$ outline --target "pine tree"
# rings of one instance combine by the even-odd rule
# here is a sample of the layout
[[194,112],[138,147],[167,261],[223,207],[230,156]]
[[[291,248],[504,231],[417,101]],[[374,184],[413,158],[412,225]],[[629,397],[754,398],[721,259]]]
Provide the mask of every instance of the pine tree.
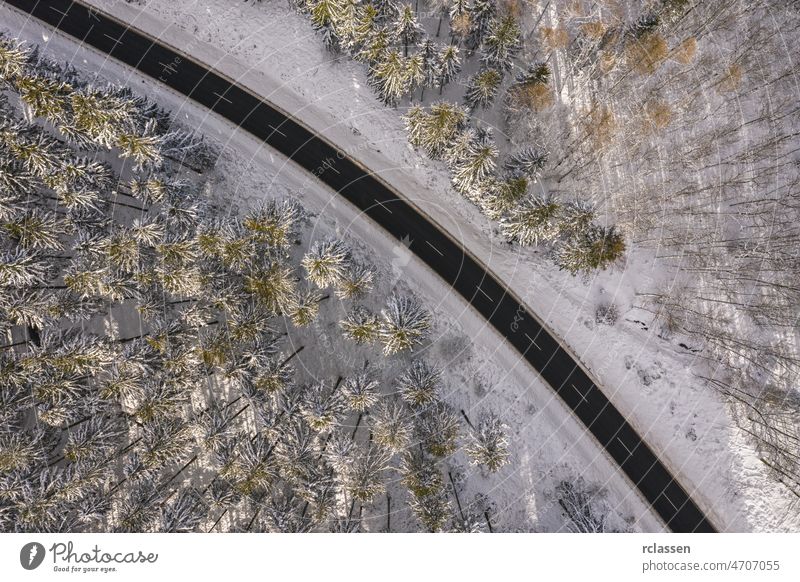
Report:
[[332,389],[324,382],[316,382],[303,391],[303,399],[300,404],[300,414],[312,429],[319,432],[330,430],[339,421],[344,410],[344,403],[341,393],[337,390],[338,384]]
[[465,450],[472,460],[472,464],[485,466],[489,472],[495,472],[509,462],[508,440],[507,433],[508,428],[495,414],[488,414],[481,419],[477,427],[471,430],[469,443],[465,446]]
[[505,163],[505,169],[514,177],[518,177],[525,176],[534,182],[538,179],[547,161],[547,155],[539,149],[532,147],[527,147],[509,156]]
[[440,89],[440,95],[445,86],[457,76],[461,69],[461,60],[459,54],[458,46],[450,44],[443,47],[440,51],[438,57],[438,72],[437,85]]
[[373,343],[379,339],[381,328],[381,323],[377,315],[371,313],[363,307],[357,306],[347,314],[346,318],[340,322],[343,332],[346,337],[359,344]]
[[397,19],[400,11],[397,0],[371,0],[371,2],[374,6],[377,12],[376,21],[382,24],[387,24]]
[[465,93],[464,102],[470,110],[474,110],[479,107],[484,108],[491,106],[497,94],[503,78],[502,73],[493,68],[487,68],[480,71],[471,77]]
[[497,180],[491,179],[487,180],[485,194],[477,201],[484,213],[492,220],[499,220],[521,202],[527,195],[529,184],[528,178],[523,177],[510,177],[503,180]]
[[120,132],[117,137],[115,145],[120,149],[120,157],[132,159],[136,172],[146,167],[159,167],[163,162],[161,151],[163,136],[158,134],[155,120],[150,120],[142,132]]
[[315,241],[302,259],[302,264],[306,271],[308,279],[320,288],[335,286],[345,277],[350,259],[349,251],[344,243],[338,239],[331,241]]
[[412,497],[409,501],[409,505],[417,518],[427,531],[432,532],[439,532],[443,530],[452,513],[452,507],[445,491],[443,490],[434,494],[421,497]]
[[476,51],[488,35],[497,10],[496,4],[496,0],[473,0],[472,6],[467,10],[471,18],[472,26],[465,40],[465,44],[470,51]]
[[291,309],[296,296],[295,285],[296,278],[293,267],[280,260],[271,260],[265,265],[259,266],[245,276],[244,287],[245,292],[251,295],[262,305],[272,313],[279,314]]
[[0,38],[0,77],[4,82],[9,83],[15,78],[23,74],[29,57],[29,52],[17,41]]
[[392,295],[387,305],[381,312],[382,320],[380,332],[380,338],[383,344],[384,355],[389,355],[404,351],[411,350],[422,342],[422,339],[431,326],[431,317],[429,313],[416,299],[406,296]]
[[514,58],[521,47],[520,30],[515,18],[511,14],[498,18],[491,19],[488,34],[482,44],[482,60],[487,66],[500,70],[511,70]]
[[565,241],[557,250],[556,261],[560,268],[574,274],[581,272],[590,272],[606,268],[623,256],[626,248],[624,237],[613,227],[605,227],[591,224],[584,232]]
[[320,307],[320,303],[324,298],[318,290],[311,288],[298,292],[294,300],[287,310],[287,313],[291,319],[293,324],[299,327],[307,326],[315,321],[319,313]]
[[566,203],[562,208],[559,219],[560,224],[559,228],[560,232],[570,238],[579,236],[590,228],[595,218],[595,214],[593,208],[589,203],[578,200]]
[[410,445],[413,432],[412,424],[407,411],[400,401],[392,399],[383,399],[369,416],[373,440],[379,445],[392,452],[399,452],[405,449]]
[[560,210],[560,204],[547,197],[543,197],[536,195],[530,195],[520,205],[513,209],[501,220],[500,225],[501,232],[508,238],[524,246],[533,245],[554,240],[559,235],[558,218]]
[[421,84],[423,88],[420,98],[421,102],[424,98],[424,92],[425,88],[432,88],[436,86],[439,75],[439,66],[438,51],[435,43],[431,39],[427,39],[421,44],[419,54],[423,76],[423,80]]
[[380,384],[373,373],[368,369],[362,372],[351,376],[345,379],[342,385],[342,394],[349,407],[356,412],[363,413],[372,406],[377,403],[380,395],[379,390]]
[[461,157],[452,164],[452,182],[456,190],[464,194],[470,194],[493,173],[496,167],[496,161],[498,150],[488,130],[479,133],[469,146]]
[[413,92],[417,87],[424,87],[426,80],[426,74],[423,56],[419,52],[405,59],[406,71],[407,80],[408,80],[409,91]]
[[427,155],[434,159],[439,159],[444,155],[466,120],[467,114],[463,108],[449,102],[438,102],[431,105],[429,114],[419,107],[410,108],[405,118],[411,144],[424,150]]
[[370,84],[374,87],[384,104],[395,107],[399,101],[411,88],[406,61],[397,49],[388,49],[370,68]]
[[408,57],[408,46],[417,42],[423,33],[422,27],[417,20],[413,7],[409,4],[405,4],[399,11],[395,19],[392,24],[393,33],[395,37],[400,39],[404,47],[404,56]]
[[347,470],[342,474],[344,489],[357,501],[364,503],[371,502],[374,498],[385,490],[384,475],[389,467],[390,454],[377,447],[368,446],[364,449],[358,449],[351,459],[347,466]]
[[378,12],[372,3],[362,3],[356,6],[355,20],[347,44],[350,51],[357,59],[361,59],[361,51],[376,31],[377,27]]
[[426,451],[437,457],[445,457],[454,453],[457,448],[457,439],[459,431],[459,422],[458,417],[449,405],[439,400],[419,411],[415,418],[415,428],[416,434]]
[[425,360],[419,359],[413,361],[411,365],[397,380],[399,391],[401,396],[405,402],[414,407],[419,407],[427,405],[433,402],[437,399],[437,393],[441,380],[441,372],[437,369],[431,367]]

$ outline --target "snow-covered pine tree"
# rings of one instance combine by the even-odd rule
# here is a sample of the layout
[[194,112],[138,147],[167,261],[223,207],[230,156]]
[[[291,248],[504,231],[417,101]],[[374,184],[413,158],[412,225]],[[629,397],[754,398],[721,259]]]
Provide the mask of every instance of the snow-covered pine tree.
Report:
[[514,58],[521,46],[519,25],[513,15],[510,14],[491,20],[488,33],[483,41],[482,48],[482,61],[490,67],[499,70],[511,70]]
[[377,315],[371,313],[365,308],[361,306],[357,306],[350,311],[340,323],[343,334],[349,339],[359,344],[373,343],[379,339],[381,328],[381,323]]
[[380,394],[379,389],[380,384],[371,370],[365,369],[364,371],[350,376],[343,381],[341,390],[344,398],[348,406],[356,412],[363,413],[378,402]]
[[404,49],[404,56],[408,57],[408,46],[417,42],[424,32],[422,27],[418,21],[413,7],[409,4],[404,4],[399,10],[398,14],[391,24],[394,37],[399,39],[403,43]]
[[479,48],[489,33],[492,22],[497,12],[497,5],[496,0],[473,0],[472,4],[467,10],[471,20],[471,27],[465,39],[465,44],[468,50],[473,52]]
[[15,77],[22,75],[29,57],[30,51],[17,41],[12,39],[0,38],[0,79],[5,83],[11,83]]
[[614,227],[607,227],[596,225],[589,225],[584,232],[568,239],[559,246],[556,253],[556,262],[562,270],[566,270],[573,274],[605,269],[624,255],[626,247],[623,235]]
[[428,532],[441,532],[452,515],[452,509],[450,501],[444,489],[433,494],[419,497],[412,496],[408,504],[419,521]]
[[515,178],[509,177],[502,180],[490,179],[485,182],[486,187],[482,197],[477,201],[484,213],[492,220],[499,220],[516,206],[524,199],[527,194],[529,183],[528,179],[524,177]]
[[477,426],[469,432],[470,438],[465,450],[470,457],[472,464],[484,466],[490,472],[495,472],[508,463],[510,454],[508,450],[509,441],[507,435],[508,428],[495,414],[491,413],[481,418]]
[[387,49],[381,58],[370,66],[369,77],[371,86],[377,91],[380,98],[384,104],[395,107],[399,101],[411,88],[411,81],[408,74],[407,61],[397,49]]
[[389,468],[391,453],[379,447],[375,447],[368,444],[365,448],[359,448],[352,456],[342,477],[344,487],[355,500],[364,503],[371,502],[374,498],[385,490],[384,475]]
[[514,178],[524,176],[535,182],[539,177],[547,161],[547,156],[545,152],[538,148],[529,146],[510,155],[507,159],[504,166]]
[[576,237],[587,231],[591,226],[595,218],[595,214],[592,205],[587,202],[579,200],[574,200],[563,205],[559,218],[560,224],[560,230],[562,234],[568,237]]
[[427,452],[437,457],[446,457],[454,453],[457,449],[457,441],[459,430],[459,417],[449,405],[441,401],[437,401],[421,409],[415,416],[415,434]]
[[400,8],[398,0],[369,0],[375,7],[377,15],[376,20],[378,23],[387,25],[396,20],[400,12]]
[[359,262],[351,262],[348,266],[342,278],[337,284],[335,291],[336,296],[341,299],[357,299],[362,297],[371,290],[375,274],[375,270],[372,266]]
[[332,388],[328,387],[327,383],[319,381],[304,389],[299,408],[300,414],[312,429],[318,432],[328,431],[338,423],[344,411],[344,402],[341,394],[338,390],[339,382]]
[[371,66],[375,66],[382,61],[391,44],[389,32],[385,29],[377,29],[365,38],[354,58],[359,61],[368,63]]
[[470,78],[465,94],[464,101],[467,106],[470,110],[474,110],[479,107],[486,108],[492,104],[497,94],[503,78],[503,74],[495,68],[484,68]]
[[298,292],[287,310],[287,314],[290,318],[293,324],[299,327],[304,327],[309,325],[315,321],[319,313],[320,308],[320,304],[323,299],[322,294],[316,288],[308,288]]
[[408,412],[401,402],[395,399],[383,398],[370,415],[369,420],[373,438],[376,444],[385,448],[393,454],[404,450],[410,445],[413,432],[413,427]]
[[393,294],[390,298],[386,307],[381,310],[382,322],[379,336],[383,345],[384,354],[389,355],[408,350],[413,351],[413,348],[421,343],[424,336],[431,326],[431,315],[414,297]]
[[339,15],[343,14],[345,7],[345,0],[311,0],[309,3],[309,14],[313,27],[318,31],[322,33],[325,46],[332,52],[338,52],[340,45],[339,35],[336,27],[336,23]]
[[451,179],[455,189],[473,199],[477,199],[476,190],[485,180],[491,176],[496,167],[496,159],[498,155],[498,149],[491,135],[491,130],[477,131],[476,137],[463,153],[460,159],[454,160],[451,167],[452,171]]
[[434,159],[440,159],[447,151],[453,140],[462,128],[467,118],[467,113],[465,109],[453,103],[445,102],[438,102],[431,105],[429,113],[417,106],[410,108],[405,118],[411,144],[424,150],[427,155]]
[[431,39],[426,39],[420,46],[419,54],[421,58],[421,62],[424,78],[422,84],[422,89],[420,101],[424,100],[424,92],[426,88],[432,88],[436,86],[439,75],[439,68],[438,51],[435,43]]
[[350,256],[349,251],[343,241],[339,240],[319,241],[313,243],[308,251],[304,256],[301,263],[306,271],[308,279],[316,285],[321,288],[337,285],[346,275],[347,269],[350,263]]
[[437,83],[441,94],[443,89],[448,83],[454,79],[461,69],[461,60],[459,54],[459,50],[457,45],[449,44],[442,47],[439,53],[437,71],[438,72]]
[[530,195],[501,219],[500,226],[501,232],[511,240],[515,241],[524,246],[533,245],[554,240],[559,235],[558,222],[558,217],[561,205],[550,198],[537,195]]
[[426,78],[424,64],[424,60],[421,54],[418,52],[413,55],[405,59],[406,70],[406,74],[408,81],[408,90],[413,93],[418,87],[423,87],[423,91]]
[[441,380],[441,373],[437,368],[431,367],[424,359],[418,359],[413,361],[407,370],[397,378],[399,392],[403,400],[413,407],[418,407],[428,405],[437,399],[437,393]]

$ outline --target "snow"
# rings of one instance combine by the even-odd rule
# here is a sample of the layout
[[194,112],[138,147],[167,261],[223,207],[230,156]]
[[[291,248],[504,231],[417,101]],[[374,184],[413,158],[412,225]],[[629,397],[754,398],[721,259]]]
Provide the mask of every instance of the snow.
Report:
[[[435,316],[435,330],[423,354],[443,368],[446,388],[441,396],[458,410],[463,408],[475,423],[483,411],[493,410],[511,427],[511,464],[491,477],[470,466],[462,452],[456,456],[453,468],[463,470],[467,478],[461,502],[471,500],[476,493],[486,493],[497,507],[492,526],[503,531],[560,531],[568,527],[558,506],[553,500],[553,491],[559,480],[579,477],[608,489],[605,502],[619,515],[610,518],[615,527],[661,532],[663,525],[593,439],[527,365],[490,327],[403,246],[379,229],[306,172],[250,136],[176,94],[85,47],[77,47],[72,40],[55,33],[47,41],[47,54],[85,65],[83,69],[96,73],[101,80],[127,85],[156,98],[159,103],[186,119],[186,124],[225,144],[225,150],[214,174],[213,189],[221,200],[226,200],[231,213],[255,204],[267,196],[297,196],[317,216],[309,233],[312,240],[333,235],[344,237],[360,256],[378,266],[380,286],[373,295],[380,302],[393,288],[408,290],[423,298]],[[327,349],[342,309],[323,310],[325,317],[309,330],[294,332],[290,343],[312,347],[309,352],[318,354]],[[361,360],[357,349],[330,352],[328,358],[301,360],[315,367],[301,371],[310,377],[328,378],[351,368],[353,362]],[[0,10],[4,26],[19,38],[37,44],[43,36],[37,21],[25,21],[4,6]],[[405,507],[403,487],[396,483],[389,489],[395,502],[401,501],[403,508],[392,516],[393,529],[409,529],[413,517]],[[378,530],[385,524],[381,509],[377,507],[372,518],[368,512],[365,529]],[[404,361],[390,358],[381,369],[385,379],[394,376]],[[121,332],[130,322],[116,320]]]
[[[635,291],[665,274],[651,257],[634,253],[622,267],[585,281],[557,271],[535,250],[507,246],[480,212],[451,189],[445,168],[415,153],[407,143],[398,111],[384,108],[373,98],[360,65],[330,57],[306,20],[282,2],[245,3],[228,0],[151,0],[135,6],[112,0],[90,0],[98,7],[198,58],[295,115],[377,173],[451,233],[506,282],[563,339],[599,381],[599,385],[723,531],[797,531],[800,518],[792,509],[794,498],[766,474],[764,467],[734,426],[725,403],[691,373],[694,356],[659,338],[655,329],[644,329],[634,320],[648,321],[643,313],[630,309]],[[605,482],[620,512],[642,520],[638,527],[647,531],[658,529],[626,482],[555,397],[505,345],[470,309],[378,229],[355,216],[346,204],[303,176],[276,154],[264,151],[252,138],[227,127],[165,89],[142,81],[151,91],[219,137],[230,148],[242,148],[264,173],[262,179],[241,167],[228,175],[240,178],[234,186],[238,197],[271,183],[293,191],[323,216],[319,228],[339,228],[376,250],[371,256],[393,257],[389,267],[428,300],[440,296],[439,305],[473,339],[472,358],[448,363],[449,398],[466,409],[478,403],[494,408],[515,429],[513,469],[491,495],[508,508],[510,529],[558,529],[556,513],[547,498],[556,474],[569,464],[591,481]],[[599,301],[615,301],[623,316],[614,327],[596,326],[593,311]],[[458,388],[459,383],[474,383],[474,377],[486,377],[486,395]],[[463,341],[455,330],[437,330],[440,338]],[[107,61],[103,71],[114,71],[114,65]]]

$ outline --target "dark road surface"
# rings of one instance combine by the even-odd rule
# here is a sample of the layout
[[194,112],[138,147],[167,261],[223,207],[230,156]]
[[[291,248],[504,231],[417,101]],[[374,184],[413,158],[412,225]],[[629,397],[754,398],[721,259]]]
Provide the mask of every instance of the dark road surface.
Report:
[[533,366],[601,444],[670,528],[677,532],[714,532],[714,527],[662,463],[572,357],[519,301],[491,274],[429,219],[403,200],[391,189],[323,139],[292,118],[217,73],[148,37],[79,3],[66,0],[3,0],[8,4],[156,79],[242,128],[316,175],[397,239],[411,239],[410,250],[471,304]]

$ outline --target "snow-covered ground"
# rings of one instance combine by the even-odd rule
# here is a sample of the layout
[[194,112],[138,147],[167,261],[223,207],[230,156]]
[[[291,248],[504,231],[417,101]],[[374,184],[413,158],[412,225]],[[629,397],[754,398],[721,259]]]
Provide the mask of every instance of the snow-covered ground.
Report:
[[[297,196],[316,216],[311,235],[316,238],[334,234],[345,237],[361,256],[378,266],[380,283],[374,295],[380,298],[395,287],[407,289],[422,297],[435,314],[435,329],[426,355],[445,369],[445,399],[458,409],[463,409],[474,419],[483,411],[494,410],[510,426],[512,439],[512,464],[490,478],[468,465],[461,453],[454,460],[467,474],[464,497],[471,500],[475,493],[487,493],[497,507],[493,526],[506,531],[560,531],[568,526],[552,494],[559,480],[579,478],[607,489],[605,503],[618,514],[610,522],[615,527],[658,532],[664,528],[636,491],[587,432],[536,375],[480,317],[406,249],[301,169],[233,126],[148,79],[59,34],[53,33],[2,5],[0,13],[4,28],[18,38],[40,45],[54,58],[67,60],[87,73],[97,73],[102,80],[123,84],[152,97],[175,114],[181,122],[224,144],[224,152],[218,165],[212,191],[235,212],[269,197]],[[302,339],[306,342],[317,340],[311,351],[319,355],[326,349],[326,334],[333,334],[337,313],[333,312]],[[339,350],[320,362],[329,369],[312,370],[313,374],[328,374],[346,370],[353,354]],[[402,528],[404,520],[413,519],[407,511],[391,518],[396,527]],[[382,521],[365,525],[374,531],[383,527]]]
[[[408,147],[398,111],[382,108],[368,87],[362,67],[346,60],[332,61],[306,20],[292,12],[287,3],[278,0],[256,4],[219,0],[150,0],[135,6],[116,0],[90,0],[92,4],[200,59],[295,115],[375,171],[437,221],[498,274],[561,337],[596,376],[607,395],[661,456],[721,529],[732,531],[798,531],[800,518],[792,506],[794,497],[765,474],[764,468],[732,423],[725,403],[691,374],[692,355],[659,338],[643,314],[630,309],[635,290],[646,286],[647,279],[663,276],[649,257],[633,252],[624,266],[584,281],[557,271],[533,249],[525,250],[507,246],[478,211],[451,189],[445,168],[416,154]],[[494,351],[505,349],[497,336],[485,329],[484,338],[489,350],[476,350],[475,371],[491,364],[498,382],[505,372],[519,374],[522,387],[530,384],[531,370],[516,368]],[[602,301],[614,301],[623,313],[621,321],[612,328],[594,324],[594,308]],[[308,205],[321,194],[327,201],[317,200],[317,209],[329,202],[343,206],[333,195],[301,184],[302,200]],[[372,245],[383,236],[373,227],[363,227]],[[438,285],[427,276],[414,278],[417,284]],[[475,317],[458,301],[462,317]],[[508,483],[510,491],[523,489],[522,484]],[[550,397],[546,387],[540,387],[546,403]],[[192,108],[187,104],[177,104],[184,113]],[[520,395],[509,382],[508,394]],[[281,168],[281,183],[289,166]],[[152,87],[150,91],[166,93],[162,88]],[[441,291],[428,297],[446,297]],[[246,135],[240,140],[255,145]]]

